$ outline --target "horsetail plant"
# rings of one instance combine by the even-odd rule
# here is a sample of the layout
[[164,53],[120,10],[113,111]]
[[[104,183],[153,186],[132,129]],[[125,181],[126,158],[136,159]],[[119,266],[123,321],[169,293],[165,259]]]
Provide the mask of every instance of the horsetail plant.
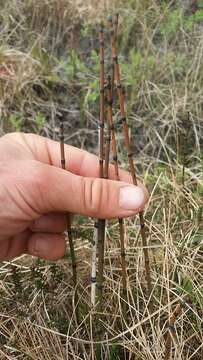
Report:
[[[115,87],[118,99],[123,129],[124,141],[128,156],[129,162],[129,166],[134,185],[137,185],[137,179],[131,149],[130,141],[125,113],[124,94],[120,79],[120,70],[117,57],[116,43],[118,27],[118,14],[114,21],[112,17],[109,17],[110,29],[111,65],[111,71],[105,84],[104,38],[104,27],[102,23],[99,30],[100,56],[100,104],[99,127],[99,177],[108,179],[109,173],[110,151],[112,150],[113,155],[114,173],[115,179],[119,182],[119,173],[117,149],[117,144],[115,132],[115,127],[113,117],[114,89]],[[102,351],[101,344],[103,329],[101,323],[101,319],[103,308],[102,300],[103,294],[103,285],[105,234],[105,228],[106,224],[104,218],[95,222],[95,226],[93,242],[92,259],[92,266],[91,302],[94,307],[96,304],[96,285],[97,287],[97,297],[98,301],[97,308],[97,320],[99,320],[97,324],[97,340],[98,342],[96,359],[101,359]],[[127,269],[125,255],[125,236],[124,219],[118,219],[119,223],[119,229],[121,252],[121,261],[122,275],[123,293],[127,297]],[[152,290],[150,274],[149,256],[148,253],[143,212],[139,212],[141,233],[144,252],[146,276],[147,283],[148,295],[150,297]],[[104,129],[105,125],[105,99],[107,102],[107,131],[106,138]],[[98,245],[98,273],[96,277],[97,250]],[[108,92],[105,98],[105,91]]]
[[[117,145],[115,131],[115,127],[113,123],[113,112],[114,92],[115,78],[114,63],[113,54],[111,50],[111,75],[108,80],[111,81],[111,86],[108,90],[108,94],[109,110],[108,117],[110,124],[112,136],[112,146],[113,158],[114,168],[115,180],[119,180],[118,158],[117,151]],[[123,292],[126,297],[127,291],[127,269],[125,255],[125,237],[124,220],[119,218],[119,231],[121,250],[121,260],[122,274]],[[113,25],[113,21],[112,16],[107,17],[110,24],[110,48],[112,49],[114,41],[116,44],[117,40],[118,24],[119,14],[116,14],[114,22],[114,28]]]
[[105,111],[105,88],[104,59],[104,26],[102,23],[100,26],[99,33],[100,53],[100,113],[99,118],[100,116],[99,125],[99,177],[102,178],[104,177],[104,131]]
[[[114,63],[112,55],[112,51],[111,54],[111,65],[110,63],[111,69],[111,86],[112,98],[114,98],[114,82],[115,78],[114,73]],[[114,30],[112,25],[110,29],[110,48],[112,48],[114,39],[115,39],[114,34]],[[111,14],[108,18],[108,22],[109,22],[111,26],[112,24],[113,20]],[[112,100],[113,102],[113,99]]]
[[96,305],[96,275],[97,259],[97,255],[98,237],[98,221],[95,221],[94,226],[93,238],[92,245],[92,249],[91,268],[91,303],[93,307]]
[[[100,109],[99,132],[99,177],[104,179],[104,151],[105,153],[104,144],[104,132],[105,110],[105,90],[104,67],[104,27],[102,23],[99,30],[100,52]],[[98,222],[98,245],[99,249],[98,278],[98,285],[97,283],[98,290],[98,294],[99,308],[101,308],[102,299],[103,277],[104,253],[105,229],[105,220],[101,218]]]
[[[115,180],[119,180],[118,156],[117,153],[117,145],[115,131],[115,127],[113,121],[113,107],[112,109],[113,102],[112,85],[112,81],[111,76],[108,76],[108,80],[107,89],[108,93],[107,97],[108,101],[108,117],[107,115],[108,122],[108,126],[110,130],[110,133],[112,144],[113,161],[114,165],[114,172]],[[125,249],[124,232],[125,234],[124,227],[124,221],[123,219],[119,219],[119,235],[120,237],[121,255],[122,279],[123,287],[123,291],[126,296],[127,288],[127,270],[125,256]]]
[[[117,47],[116,48],[114,29],[112,19],[108,22],[110,23],[110,28],[112,40],[111,41],[111,48],[112,56],[114,64],[114,73],[116,85],[119,104],[121,120],[122,124],[123,132],[124,142],[127,152],[128,160],[129,164],[129,168],[134,185],[137,186],[138,183],[133,158],[133,154],[131,150],[131,146],[130,142],[129,131],[127,123],[125,108],[125,104],[123,91],[121,83],[120,68],[118,60]],[[149,256],[147,246],[147,240],[146,236],[144,216],[143,211],[139,212],[140,225],[140,229],[142,240],[143,250],[144,254],[145,266],[146,277],[148,297],[149,299],[152,292],[152,285],[150,271],[150,267]]]
[[[113,24],[113,19],[111,15],[108,17],[108,21],[110,24],[110,48],[112,48],[113,44],[113,42],[117,43],[118,30],[118,26],[119,14],[116,14],[115,17],[114,22]],[[112,51],[111,53],[111,83],[112,97],[114,97],[114,85],[115,81],[114,68],[114,62],[112,54]]]
[[180,302],[176,307],[174,311],[171,315],[169,320],[167,338],[166,336],[165,349],[164,360],[170,360],[172,347],[172,343],[175,331],[175,323],[179,315],[181,314],[182,310],[182,305]]
[[[97,318],[96,327],[97,339],[99,343],[96,349],[96,358],[101,360],[102,353],[102,349],[101,345],[102,335],[103,331],[102,330],[101,316],[103,308],[102,304],[103,290],[103,283],[104,279],[103,275],[104,269],[104,259],[105,237],[105,229],[106,223],[105,219],[99,219],[98,222],[97,236],[98,252],[98,272],[96,285],[97,287],[97,297],[98,301],[97,306]],[[100,57],[100,94],[99,127],[99,178],[104,178],[104,159],[105,155],[104,142],[104,136],[105,114],[105,90],[104,57],[104,26],[102,22],[99,29],[99,35]],[[93,299],[93,304],[95,301]]]
[[190,113],[188,110],[187,115],[187,119],[185,127],[184,125],[184,121],[182,124],[182,134],[183,132],[182,139],[183,137],[182,142],[182,184],[184,189],[185,187],[185,172],[187,164],[187,139],[189,134],[188,133],[188,129],[190,121]]
[[109,91],[111,91],[111,78],[108,77],[108,79],[106,87],[108,93],[107,96],[107,108],[108,106],[107,115],[107,131],[105,145],[105,154],[104,173],[104,178],[107,179],[109,178],[109,166],[110,160],[111,142],[111,134],[112,128],[110,120],[109,122],[110,111],[112,111],[112,97],[113,96],[109,97]]
[[[74,302],[75,312],[76,316],[76,320],[79,321],[78,299],[77,286],[77,268],[75,252],[73,239],[72,234],[71,222],[70,218],[70,214],[67,213],[66,216],[67,230],[68,238],[70,249],[71,260],[72,264],[73,284],[75,293]],[[64,143],[64,127],[63,118],[61,114],[60,113],[59,120],[59,129],[60,129],[59,134],[60,146],[61,162],[61,166],[65,171],[66,167],[65,148]]]
[[120,14],[116,13],[114,19],[114,37],[115,43],[117,43],[118,35],[118,31],[119,19],[119,15]]

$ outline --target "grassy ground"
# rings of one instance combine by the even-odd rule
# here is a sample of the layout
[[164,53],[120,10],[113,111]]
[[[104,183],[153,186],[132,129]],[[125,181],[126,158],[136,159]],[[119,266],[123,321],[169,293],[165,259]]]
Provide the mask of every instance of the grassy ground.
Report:
[[[203,358],[203,332],[202,328],[203,300],[202,254],[203,236],[202,212],[203,202],[203,153],[202,149],[203,133],[203,1],[197,1],[110,1],[71,1],[65,0],[39,1],[1,0],[0,92],[1,134],[10,131],[31,131],[53,138],[58,136],[58,112],[63,113],[65,120],[65,142],[97,152],[98,86],[98,47],[96,24],[110,12],[119,10],[120,16],[119,45],[121,66],[126,92],[128,118],[138,174],[143,178],[151,193],[150,201],[145,211],[153,286],[151,309],[147,300],[143,251],[139,234],[138,218],[126,220],[126,247],[128,270],[128,300],[126,305],[123,299],[122,289],[118,225],[113,221],[108,224],[105,258],[105,290],[103,359],[164,360],[165,342],[169,330],[168,319],[179,303],[182,309],[176,320],[172,335],[172,359],[199,360]],[[79,301],[81,305],[81,324],[77,324],[73,312],[73,292],[69,250],[63,259],[55,264],[24,257],[0,264],[0,359],[94,359],[95,320],[90,308],[90,261],[93,220],[76,217],[74,225],[74,233],[79,271]],[[125,168],[126,159],[118,126],[120,161]]]

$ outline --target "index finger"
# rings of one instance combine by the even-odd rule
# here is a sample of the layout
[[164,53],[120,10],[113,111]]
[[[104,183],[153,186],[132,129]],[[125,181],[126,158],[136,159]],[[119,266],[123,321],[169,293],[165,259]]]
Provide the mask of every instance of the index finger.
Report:
[[[16,134],[9,134],[10,137],[22,145],[28,150],[32,152],[34,159],[41,162],[58,167],[61,167],[60,150],[59,142],[48,139],[38,135],[32,134],[14,133]],[[65,165],[66,169],[74,174],[86,177],[99,177],[99,164],[98,157],[88,152],[74,147],[69,145],[65,145],[65,155],[66,161]],[[132,183],[132,179],[130,174],[120,168],[119,173],[119,179],[125,182]],[[115,173],[113,164],[109,166],[109,179],[114,180],[116,179]],[[139,180],[138,182],[139,186],[140,184]]]

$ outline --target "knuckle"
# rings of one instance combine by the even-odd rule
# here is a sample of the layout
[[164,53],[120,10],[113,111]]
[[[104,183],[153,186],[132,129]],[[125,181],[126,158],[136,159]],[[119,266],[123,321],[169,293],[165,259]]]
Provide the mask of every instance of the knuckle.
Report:
[[22,133],[11,132],[11,133],[4,134],[1,139],[4,140],[12,141],[21,137],[22,135]]
[[14,139],[12,138],[16,135],[15,134],[13,131],[12,133],[8,133],[3,135],[2,137],[2,141],[4,139]]
[[24,186],[26,182],[29,186],[30,190],[33,189],[34,192],[43,194],[48,184],[47,173],[44,167],[43,166],[39,166],[38,162],[34,160],[30,160],[32,161],[28,161],[26,165],[26,177],[24,177]]
[[30,207],[35,214],[39,215],[40,209],[42,209],[42,205],[47,203],[46,202],[46,193],[48,188],[48,184],[47,173],[44,167],[39,165],[35,160],[29,162],[27,169],[29,174],[25,177],[23,186],[26,187],[26,183],[29,190],[30,191],[26,192],[27,196],[27,202]]
[[35,184],[42,188],[43,188],[46,186],[47,182],[47,172],[43,166],[39,166],[38,162],[34,160],[33,160],[29,162],[29,165],[31,173],[31,179],[33,182]]
[[96,178],[97,179],[85,179],[84,182],[84,204],[85,210],[94,216],[99,215],[101,212],[104,202],[104,198],[106,197],[107,187],[104,181],[100,179]]

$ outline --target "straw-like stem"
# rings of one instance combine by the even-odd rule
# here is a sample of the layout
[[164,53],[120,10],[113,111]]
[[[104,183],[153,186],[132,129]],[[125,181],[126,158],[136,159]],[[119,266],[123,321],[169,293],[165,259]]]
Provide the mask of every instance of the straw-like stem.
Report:
[[[77,266],[75,252],[73,239],[72,234],[71,222],[70,218],[70,214],[66,213],[67,232],[68,236],[69,245],[70,249],[70,253],[72,265],[73,283],[75,294],[74,301],[76,317],[77,321],[79,321],[78,301],[77,286]],[[66,167],[65,151],[64,140],[64,128],[63,119],[61,115],[60,118],[60,125],[59,123],[60,132],[59,136],[60,142],[61,163],[61,166],[65,171]]]

